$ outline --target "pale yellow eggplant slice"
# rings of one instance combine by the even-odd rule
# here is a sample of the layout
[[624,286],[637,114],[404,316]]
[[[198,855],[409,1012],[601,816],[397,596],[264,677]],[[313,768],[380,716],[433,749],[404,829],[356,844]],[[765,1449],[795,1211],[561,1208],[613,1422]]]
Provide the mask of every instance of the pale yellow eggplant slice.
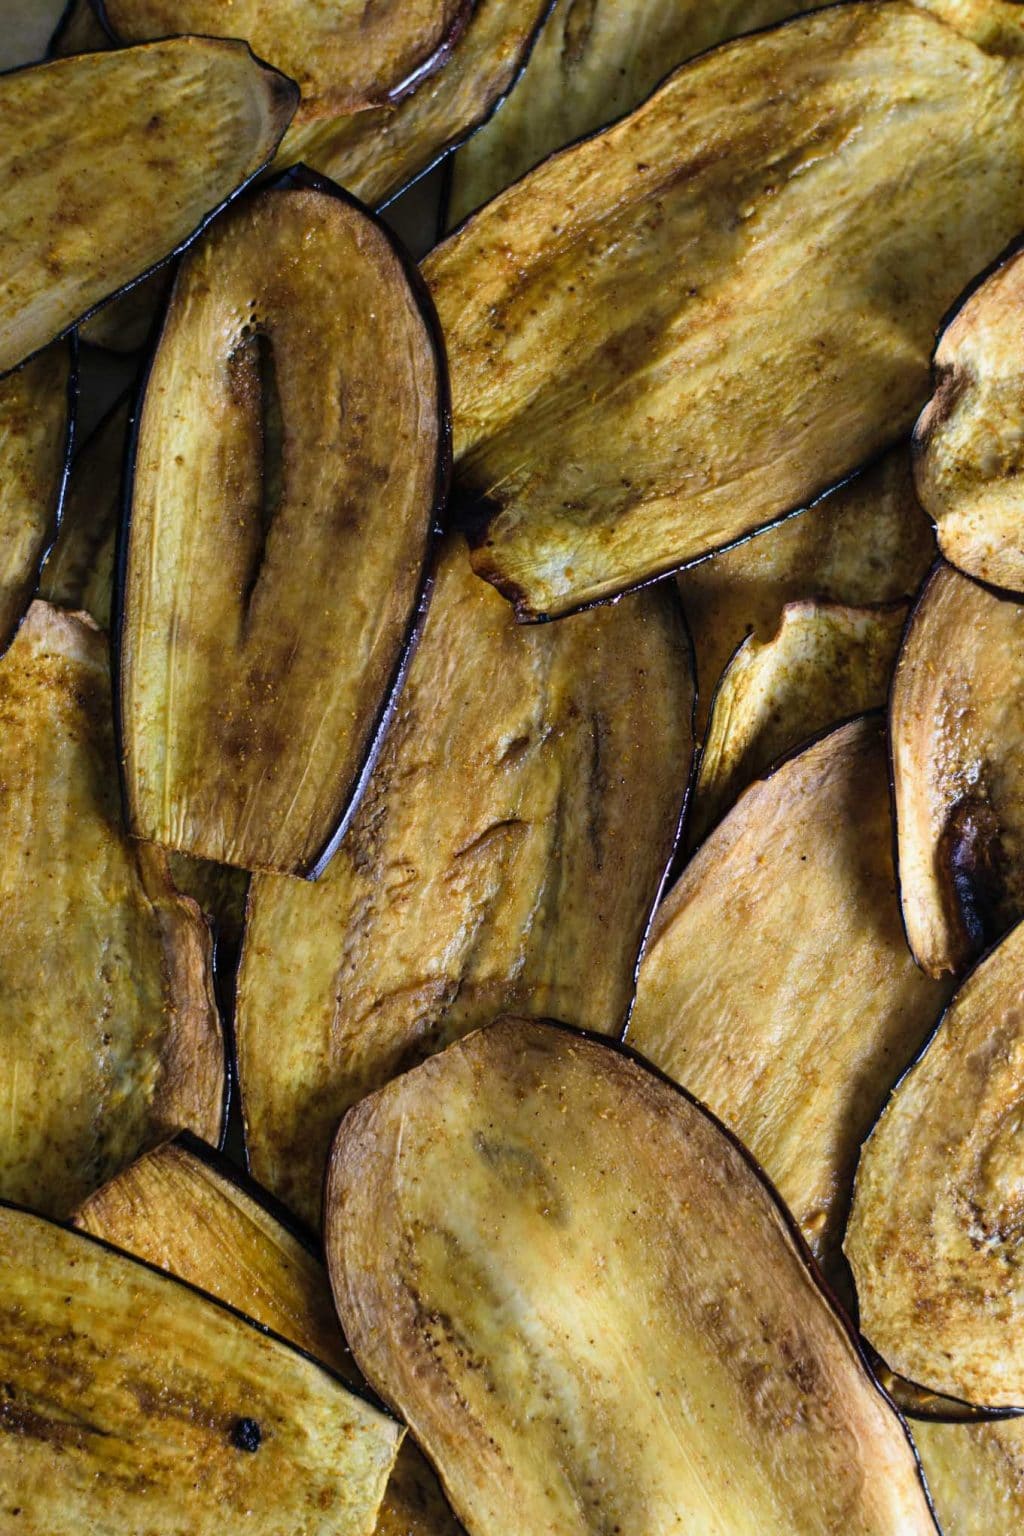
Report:
[[915,1423],[912,1428],[914,1442],[921,1460],[944,1536],[1017,1536],[1024,1527],[1024,1418],[988,1424]]
[[436,1466],[455,1509],[474,1536],[509,1536],[532,1536],[600,1536],[700,1531],[719,1536],[935,1532],[907,1432],[866,1369],[847,1325],[827,1300],[785,1213],[742,1150],[689,1098],[613,1046],[549,1025],[505,1018],[410,1072],[349,1112],[332,1149],[325,1203],[327,1256],[335,1298],[351,1346],[368,1379],[402,1414]]
[[212,987],[210,933],[193,903],[177,895],[160,852],[131,842],[122,830],[113,736],[107,640],[85,617],[66,614],[37,601],[0,664],[0,842],[4,849],[0,878],[0,1195],[61,1216],[155,1139],[183,1125],[214,1141],[220,1135],[224,1093],[223,1049]]
[[127,396],[112,408],[74,458],[58,536],[47,557],[40,579],[39,596],[58,607],[87,612],[102,629],[109,629],[113,591],[116,536],[121,509],[122,478],[130,404]]
[[270,876],[254,878],[238,985],[236,1029],[248,1152],[255,1176],[313,1223],[319,1220],[323,1168],[331,1134],[345,1108],[401,1071],[508,1008],[535,1015],[559,1014],[596,1031],[619,1030],[630,1001],[638,953],[673,847],[692,754],[692,684],[688,643],[672,587],[655,589],[567,624],[524,632],[500,597],[472,574],[463,542],[453,537],[445,545],[426,626],[384,749],[356,818],[325,876],[313,887]]

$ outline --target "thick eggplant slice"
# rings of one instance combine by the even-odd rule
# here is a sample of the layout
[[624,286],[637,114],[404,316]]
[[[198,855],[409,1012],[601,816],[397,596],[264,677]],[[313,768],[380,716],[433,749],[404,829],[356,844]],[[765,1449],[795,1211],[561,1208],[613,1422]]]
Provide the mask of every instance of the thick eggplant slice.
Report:
[[25,1211],[0,1206],[0,1526],[25,1536],[75,1532],[77,1536],[212,1536],[245,1530],[255,1536],[369,1536],[403,1431],[320,1365],[207,1296],[80,1233],[71,1232]]
[[931,577],[908,624],[892,687],[890,722],[902,908],[908,938],[919,964],[932,975],[961,970],[1024,913],[1024,605],[994,596],[948,566],[939,566]]
[[0,72],[30,64],[42,59],[46,53],[49,41],[65,10],[64,0],[4,0],[0,9]]
[[935,520],[940,548],[946,559],[970,575],[1001,588],[1024,593],[1024,249],[993,274],[965,303],[942,335],[935,356],[935,393],[920,417],[915,431],[916,481],[921,502]]
[[833,1274],[860,1147],[896,1079],[930,1032],[950,989],[921,975],[903,937],[895,885],[884,735],[879,719],[870,716],[844,725],[752,785],[704,844],[658,910],[640,972],[627,1038],[642,1054],[709,1106],[750,1148],[787,1201],[811,1249]]
[[516,626],[507,603],[472,574],[463,542],[453,536],[444,547],[428,618],[390,734],[360,810],[334,861],[316,887],[260,876],[253,881],[238,988],[236,1028],[248,1151],[255,1175],[313,1223],[319,1220],[322,1173],[331,1135],[344,1109],[403,1070],[510,1007],[530,1015],[565,1014],[573,1022],[604,1033],[620,1029],[630,1000],[638,952],[673,849],[692,754],[692,682],[688,643],[674,592],[661,587],[564,625],[526,632]]
[[42,558],[56,531],[64,496],[72,446],[75,399],[74,359],[71,344],[57,343],[0,383],[0,651],[5,646],[23,614],[35,590]]
[[158,1136],[185,1125],[213,1141],[220,1135],[224,1092],[223,1048],[213,995],[209,933],[196,907],[173,889],[161,852],[131,843],[122,831],[113,739],[107,640],[85,617],[66,614],[36,602],[0,665],[0,846],[0,1033],[3,1039],[0,1130],[0,1194],[61,1216]]
[[1024,1527],[1024,1418],[999,1423],[970,1425],[935,1423],[913,1424],[913,1439],[922,1463],[944,1536],[1017,1536]]
[[[192,1138],[182,1137],[145,1155],[90,1198],[75,1216],[76,1226],[158,1266],[235,1307],[324,1363],[357,1388],[364,1387],[340,1330],[324,1268],[310,1242],[270,1208],[256,1186],[243,1185],[232,1167]],[[399,1452],[374,1529],[377,1536],[458,1536],[458,1528],[434,1476],[411,1440],[406,1438]]]
[[75,456],[59,532],[43,567],[38,594],[52,604],[74,610],[85,610],[103,630],[110,627],[117,528],[121,499],[122,472],[131,401],[126,397],[118,401]]
[[132,831],[173,849],[244,868],[315,875],[328,859],[366,778],[412,643],[447,480],[448,421],[443,359],[428,300],[385,228],[330,184],[304,173],[265,191],[225,216],[182,265],[145,392],[136,438],[121,638],[122,736]]
[[189,242],[215,211],[262,168],[273,155],[295,108],[295,84],[255,59],[244,44],[200,38],[179,38],[132,49],[80,55],[0,77],[0,373],[8,371]]
[[400,1410],[439,1471],[456,1511],[475,1536],[507,1536],[512,1509],[517,1536],[608,1536],[612,1533],[847,1533],[933,1532],[935,1528],[905,1430],[865,1367],[847,1326],[826,1299],[783,1210],[744,1153],[694,1101],[611,1045],[540,1023],[505,1018],[402,1077],[349,1112],[332,1149],[325,1200],[327,1255],[335,1299],[354,1354],[372,1384]]
[[863,1331],[891,1368],[921,1385],[987,1406],[1024,1408],[1024,1283],[1017,1260],[1024,1209],[1020,1170],[1020,1105],[1024,1092],[1023,925],[1018,925],[962,984],[924,1055],[897,1087],[862,1153],[845,1247],[855,1276]]
[[905,4],[868,2],[829,8],[719,49],[681,69],[633,116],[546,163],[489,204],[429,257],[424,266],[444,326],[452,374],[457,475],[473,531],[475,569],[513,601],[522,620],[559,616],[719,549],[805,504],[909,429],[926,396],[933,331],[959,290],[1024,224],[1024,58],[993,55],[942,22]]

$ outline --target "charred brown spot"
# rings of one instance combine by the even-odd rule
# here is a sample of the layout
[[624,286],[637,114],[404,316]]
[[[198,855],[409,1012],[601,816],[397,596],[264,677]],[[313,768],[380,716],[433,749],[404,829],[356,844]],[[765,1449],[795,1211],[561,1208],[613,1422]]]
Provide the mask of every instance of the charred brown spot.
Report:
[[939,868],[947,883],[947,899],[952,919],[959,930],[968,959],[979,954],[998,937],[1003,928],[1002,909],[1005,892],[1005,863],[998,820],[992,807],[981,798],[963,797],[951,810],[939,845]]
[[231,1427],[230,1437],[232,1445],[238,1450],[253,1454],[258,1451],[262,1443],[262,1432],[259,1422],[249,1417],[239,1417]]

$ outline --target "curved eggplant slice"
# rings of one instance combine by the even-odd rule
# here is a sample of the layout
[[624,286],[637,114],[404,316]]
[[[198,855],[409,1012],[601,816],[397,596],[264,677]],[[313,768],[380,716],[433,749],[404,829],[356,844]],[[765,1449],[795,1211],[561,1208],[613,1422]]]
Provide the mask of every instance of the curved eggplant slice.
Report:
[[930,349],[936,324],[968,279],[996,255],[1024,221],[1024,59],[992,55],[933,17],[904,4],[868,2],[828,8],[723,47],[681,69],[632,117],[548,161],[473,217],[424,263],[446,334],[453,384],[456,472],[473,531],[475,569],[514,602],[521,621],[558,616],[621,592],[732,543],[806,503],[910,428],[927,392]]
[[912,1425],[913,1439],[921,1460],[944,1536],[1017,1536],[1024,1527],[1024,1418],[992,1424],[974,1425],[934,1423]]
[[1019,1148],[1024,1078],[1024,924],[1019,924],[963,983],[923,1056],[899,1084],[862,1152],[845,1246],[855,1277],[863,1331],[892,1369],[926,1387],[991,1407],[1024,1407],[1024,1288],[1017,1260],[1024,1217]]
[[443,358],[428,299],[384,227],[330,184],[304,173],[258,195],[222,218],[181,267],[145,392],[135,443],[121,640],[121,720],[132,831],[176,850],[240,867],[315,876],[325,866],[362,789],[413,642],[448,475],[448,420]]
[[932,1532],[936,1530],[904,1427],[871,1378],[844,1321],[828,1302],[786,1215],[745,1154],[696,1103],[612,1045],[548,1025],[505,1018],[400,1078],[348,1114],[332,1149],[325,1200],[327,1256],[335,1297],[353,1352],[371,1383],[401,1411],[439,1471],[456,1511],[476,1536],[506,1536],[510,1509],[520,1536],[601,1536],[613,1532],[805,1533]]
[[923,505],[935,520],[940,548],[947,560],[978,580],[1019,593],[1024,592],[1024,249],[992,275],[964,304],[942,335],[935,356],[935,392],[918,421],[915,436],[917,490]]
[[74,432],[76,380],[72,345],[60,342],[0,382],[0,651],[6,646],[34,593],[43,556],[57,529],[66,485]]
[[174,891],[160,851],[130,843],[122,831],[113,738],[106,638],[89,622],[36,602],[0,665],[0,783],[0,841],[6,852],[0,867],[0,1031],[4,1039],[0,1155],[0,1194],[61,1216],[159,1135],[184,1124],[213,1141],[220,1136],[225,1086],[223,1048],[213,995],[210,935],[196,907]]
[[879,719],[866,717],[839,728],[749,788],[695,856],[658,910],[642,965],[626,1038],[638,1051],[708,1105],[751,1149],[792,1210],[812,1251],[833,1275],[860,1147],[895,1081],[930,1032],[950,989],[921,976],[904,942],[895,885],[884,735]]
[[11,369],[191,241],[210,217],[271,159],[294,110],[297,89],[291,81],[255,59],[244,44],[200,38],[178,38],[137,48],[75,56],[0,77],[0,323],[0,374]]
[[218,1536],[226,1530],[270,1536],[293,1530],[308,1536],[369,1536],[403,1430],[315,1362],[205,1295],[87,1236],[64,1229],[25,1211],[0,1206],[0,1525],[28,1536],[74,1531],[82,1536],[178,1536]]
[[472,574],[463,541],[452,536],[444,547],[428,618],[391,731],[358,815],[326,875],[315,887],[261,876],[253,881],[237,995],[238,1059],[250,1162],[257,1177],[313,1222],[319,1221],[322,1173],[331,1135],[344,1109],[401,1071],[510,1007],[538,1016],[557,1011],[596,1031],[620,1028],[631,998],[637,957],[673,849],[692,756],[692,677],[688,642],[674,592],[661,587],[565,625],[524,633],[499,595]]
[[920,966],[933,975],[960,971],[1024,913],[1024,606],[995,596],[948,566],[939,566],[931,576],[908,624],[892,687],[890,725],[902,909],[909,941]]
[[110,628],[117,529],[120,511],[123,464],[131,401],[125,396],[110,410],[74,458],[59,532],[40,574],[39,596],[55,606],[87,612],[104,631]]

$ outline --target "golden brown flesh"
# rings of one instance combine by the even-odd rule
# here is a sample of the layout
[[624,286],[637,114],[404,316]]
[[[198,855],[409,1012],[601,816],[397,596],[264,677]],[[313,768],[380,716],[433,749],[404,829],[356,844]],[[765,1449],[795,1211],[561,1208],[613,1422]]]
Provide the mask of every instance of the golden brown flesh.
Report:
[[442,365],[426,300],[383,228],[340,195],[302,182],[268,190],[224,217],[182,265],[146,390],[135,451],[120,680],[127,784],[133,831],[182,852],[246,868],[308,874],[320,869],[359,792],[410,643],[446,475],[447,423]]
[[[75,1215],[78,1227],[160,1267],[242,1311],[329,1366],[357,1389],[364,1387],[341,1333],[323,1266],[308,1243],[301,1240],[234,1176],[229,1165],[219,1166],[214,1154],[183,1141],[165,1144],[136,1162],[94,1195]],[[399,1452],[374,1529],[377,1536],[458,1536],[458,1529],[434,1476],[411,1440],[406,1438]]]
[[920,965],[933,975],[961,970],[1024,912],[1024,607],[991,594],[948,566],[940,566],[930,579],[908,625],[894,678],[890,710],[894,792],[898,832],[898,862],[904,920],[909,941]]
[[117,527],[121,512],[122,475],[130,402],[126,397],[110,411],[74,458],[59,532],[41,572],[39,595],[56,606],[87,612],[103,630],[110,627]]
[[445,329],[453,382],[457,479],[474,519],[474,567],[515,603],[521,620],[563,614],[725,546],[807,502],[910,428],[926,394],[933,330],[960,289],[1024,223],[1024,60],[989,54],[940,21],[899,2],[835,6],[717,50],[679,71],[631,118],[551,160],[499,197],[430,256],[424,265]]
[[137,48],[72,57],[0,77],[0,373],[10,369],[183,246],[218,208],[270,160],[295,108],[295,86],[284,77],[255,59],[244,44],[200,38],[178,38]]
[[834,1274],[859,1148],[896,1079],[932,1028],[949,990],[921,975],[905,945],[895,888],[884,738],[880,722],[871,716],[841,727],[750,787],[694,858],[657,912],[627,1033],[629,1043],[710,1107],[749,1147],[787,1202],[813,1252]]
[[28,1213],[0,1206],[0,1527],[20,1536],[140,1536],[214,1536],[244,1530],[255,1536],[369,1536],[402,1431],[320,1366],[189,1288],[81,1234],[68,1231]]
[[0,665],[0,847],[0,1033],[3,1039],[3,1072],[0,1084],[0,1194],[61,1217],[152,1140],[183,1125],[214,1141],[220,1134],[224,1085],[223,1049],[212,989],[210,935],[196,907],[174,891],[161,853],[130,842],[122,830],[113,736],[106,638],[88,621],[36,602]]
[[315,887],[262,876],[254,880],[236,1003],[239,1063],[249,1154],[255,1175],[313,1222],[319,1220],[322,1173],[330,1139],[342,1110],[401,1071],[508,1008],[538,1016],[555,1014],[597,1031],[617,1031],[629,1004],[638,952],[672,850],[692,752],[692,684],[688,646],[674,592],[659,588],[559,626],[524,632],[495,591],[472,575],[462,540],[450,538],[444,549],[428,619],[387,743],[353,825],[325,876]]
[[699,1530],[713,1536],[935,1531],[904,1428],[869,1377],[845,1324],[827,1303],[780,1207],[739,1148],[690,1100],[614,1048],[541,1023],[504,1019],[400,1078],[349,1113],[332,1149],[325,1203],[327,1256],[335,1298],[353,1352],[370,1381],[401,1412],[437,1467],[456,1511],[475,1536],[508,1536],[508,1510],[516,1510],[516,1536],[595,1536]]
[[1024,1527],[1024,1418],[997,1423],[972,1425],[933,1423],[913,1424],[913,1440],[921,1460],[944,1536],[1017,1536]]
[[1024,1407],[1024,1285],[1017,1262],[1024,1212],[1019,1153],[1021,1100],[1024,1096],[1024,927],[1018,925],[962,984],[924,1056],[898,1086],[862,1153],[845,1249],[854,1272],[863,1331],[890,1367],[923,1386],[991,1407]]

